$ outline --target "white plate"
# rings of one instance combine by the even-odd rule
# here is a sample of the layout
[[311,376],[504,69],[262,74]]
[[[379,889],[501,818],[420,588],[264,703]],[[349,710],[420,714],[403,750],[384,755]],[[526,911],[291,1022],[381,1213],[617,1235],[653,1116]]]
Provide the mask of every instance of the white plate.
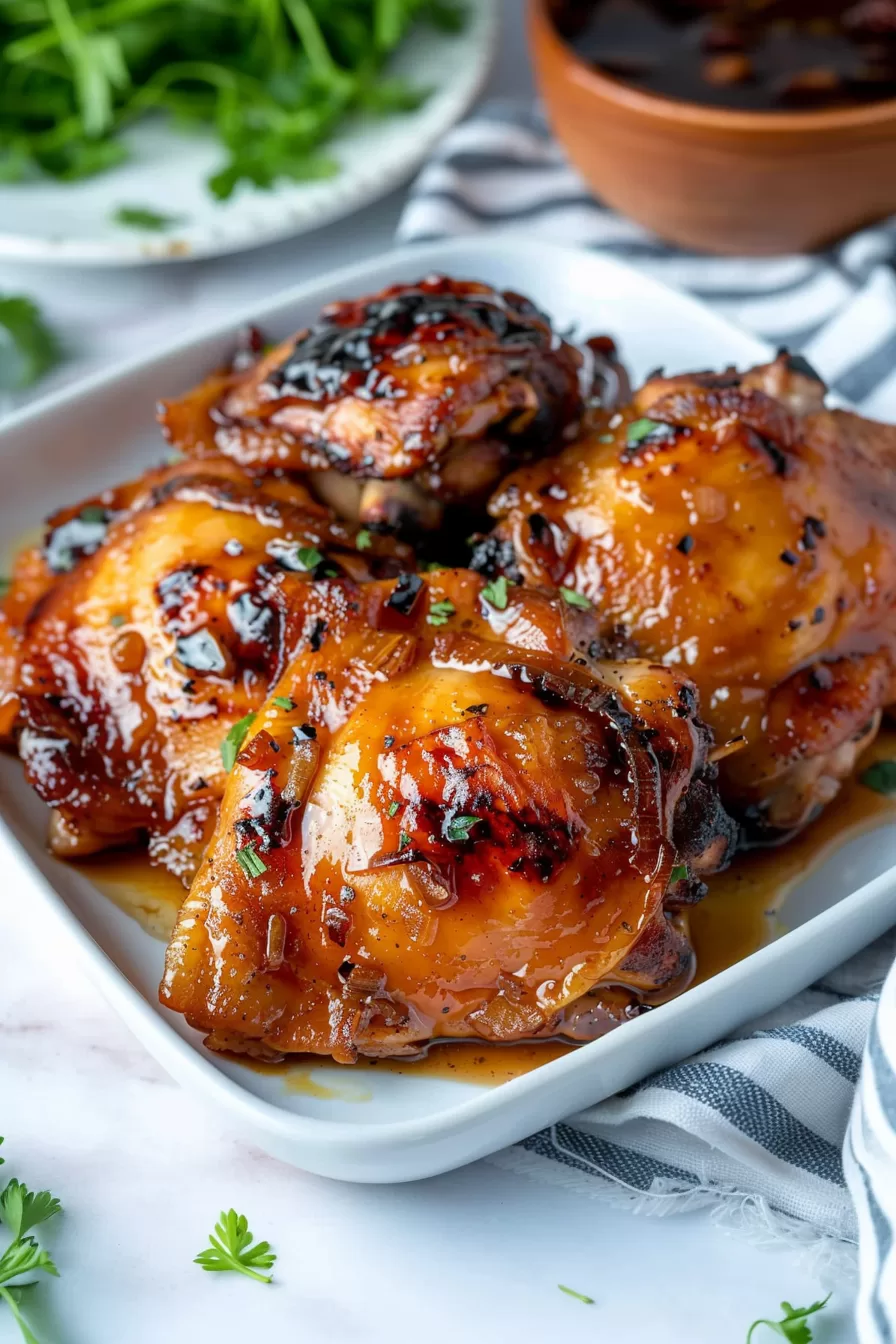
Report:
[[[205,186],[206,178],[222,165],[223,151],[211,134],[177,131],[162,118],[146,120],[124,136],[132,158],[121,167],[82,182],[60,184],[49,180],[0,188],[0,257],[46,262],[117,265],[209,257],[253,247],[315,229],[373,202],[408,178],[447,129],[469,108],[483,86],[497,41],[498,15],[495,0],[468,0],[469,19],[460,34],[446,34],[424,24],[415,29],[390,62],[389,72],[434,90],[417,111],[380,118],[351,118],[323,149],[340,163],[343,171],[331,179],[306,184],[285,182],[268,192],[242,185],[228,202],[216,202]],[[141,206],[184,217],[184,225],[162,233],[134,231],[114,224],[111,217],[121,205]]]
[[[864,945],[896,919],[896,825],[888,825],[851,842],[794,890],[782,915],[792,932],[676,1000],[599,1040],[500,1087],[491,1088],[409,1074],[339,1071],[341,1097],[317,1098],[287,1091],[282,1078],[257,1074],[205,1051],[197,1034],[156,1002],[164,948],[97,891],[84,875],[46,855],[46,809],[24,786],[15,760],[0,761],[0,857],[6,890],[25,900],[12,875],[19,872],[65,926],[96,982],[144,1044],[177,1079],[200,1092],[254,1143],[301,1167],[326,1175],[361,1181],[397,1181],[428,1176],[482,1156],[601,1099],[700,1048],[782,1001]],[[228,355],[236,328],[249,319],[277,338],[310,320],[322,302],[360,294],[437,269],[525,292],[547,309],[559,325],[615,334],[637,379],[661,363],[670,371],[763,360],[768,350],[692,301],[615,262],[596,255],[505,238],[442,243],[403,249],[294,289],[212,331],[146,361],[130,363],[47,400],[10,421],[0,435],[0,456],[17,467],[3,470],[0,536],[8,544],[52,508],[159,458],[162,446],[151,413],[158,396],[178,393]]]

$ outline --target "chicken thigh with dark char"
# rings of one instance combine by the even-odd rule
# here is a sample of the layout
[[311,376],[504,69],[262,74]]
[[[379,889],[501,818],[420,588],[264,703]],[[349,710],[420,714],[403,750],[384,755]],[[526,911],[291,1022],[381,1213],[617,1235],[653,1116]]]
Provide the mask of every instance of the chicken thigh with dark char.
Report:
[[28,780],[52,809],[51,846],[58,855],[75,856],[149,837],[152,855],[188,881],[215,814],[225,775],[220,746],[233,724],[261,705],[296,644],[306,637],[305,599],[315,576],[341,574],[360,580],[401,571],[412,559],[405,548],[388,538],[367,537],[359,550],[357,528],[333,520],[298,481],[271,475],[258,483],[235,463],[220,459],[167,466],[50,519],[45,543],[20,559],[6,604],[8,656],[0,662],[7,727],[16,733]]
[[622,373],[611,341],[601,337],[579,349],[562,339],[528,299],[475,282],[431,276],[414,284],[394,285],[373,296],[328,304],[314,324],[265,352],[256,333],[252,349],[240,351],[232,370],[214,375],[181,399],[163,403],[159,415],[168,440],[188,454],[222,453],[251,468],[287,467],[308,472],[313,489],[344,517],[418,537],[440,526],[446,508],[474,521],[500,477],[519,462],[550,449],[574,433],[591,398],[607,401],[616,395]]
[[216,829],[170,942],[160,1000],[205,1033],[210,1047],[270,1056],[296,1052],[327,1054],[346,1064],[361,1055],[414,1054],[435,1038],[470,1037],[499,1042],[560,1036],[586,1040],[686,987],[693,970],[686,908],[705,891],[702,877],[726,863],[734,830],[718,801],[707,730],[697,717],[695,689],[681,671],[641,661],[604,661],[593,615],[542,592],[485,585],[469,571],[444,570],[360,586],[345,579],[315,584],[311,608],[323,638],[300,646],[249,730],[229,776]]

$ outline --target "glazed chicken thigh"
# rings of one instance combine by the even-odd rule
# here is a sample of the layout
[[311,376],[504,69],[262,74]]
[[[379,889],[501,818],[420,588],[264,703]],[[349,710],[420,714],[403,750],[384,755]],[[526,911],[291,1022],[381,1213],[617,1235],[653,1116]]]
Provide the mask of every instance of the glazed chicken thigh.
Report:
[[338,573],[360,579],[397,572],[410,560],[405,550],[389,539],[367,537],[364,551],[356,549],[356,528],[337,522],[297,482],[270,476],[260,485],[235,464],[220,460],[169,466],[51,519],[45,544],[22,559],[6,603],[14,631],[11,655],[4,664],[7,719],[17,709],[18,745],[28,780],[54,810],[50,844],[59,855],[76,856],[149,836],[153,856],[187,879],[215,814],[225,775],[220,746],[233,724],[261,705],[294,646],[305,634],[304,600],[314,577]]
[[263,354],[257,335],[254,350],[240,352],[233,370],[212,377],[181,399],[162,404],[161,423],[169,440],[188,454],[219,452],[253,468],[285,467],[311,472],[315,490],[345,517],[415,535],[437,528],[447,505],[461,505],[464,511],[480,509],[502,475],[513,466],[575,432],[587,397],[615,395],[620,371],[611,342],[598,340],[581,351],[560,338],[530,301],[514,293],[501,293],[481,283],[430,276],[416,284],[396,285],[370,297],[329,304],[316,323]]
[[719,805],[693,688],[681,671],[643,662],[602,662],[594,619],[552,595],[484,583],[469,571],[445,571],[359,586],[346,580],[315,585],[310,611],[326,635],[299,648],[251,726],[229,776],[216,829],[169,946],[160,1000],[208,1035],[209,1046],[270,1056],[292,1052],[327,1054],[346,1064],[361,1055],[413,1054],[437,1037],[471,1037],[500,1042],[556,1035],[585,1040],[686,986],[692,972],[686,909],[704,890],[701,877],[726,862],[733,827]]
[[701,691],[701,710],[716,737],[724,799],[744,818],[750,834],[769,837],[800,826],[828,802],[877,730],[882,710],[894,697],[896,629],[896,429],[824,407],[824,387],[806,363],[782,353],[772,364],[747,372],[651,378],[623,413],[604,417],[589,436],[552,458],[522,469],[503,483],[489,506],[498,527],[479,547],[473,565],[537,585],[566,586],[596,604],[604,634],[632,640],[642,654],[685,669]]

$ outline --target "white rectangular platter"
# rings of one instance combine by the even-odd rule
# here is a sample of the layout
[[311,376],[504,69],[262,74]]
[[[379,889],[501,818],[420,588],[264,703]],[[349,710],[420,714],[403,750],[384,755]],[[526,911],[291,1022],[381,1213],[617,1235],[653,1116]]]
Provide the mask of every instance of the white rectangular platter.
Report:
[[[681,997],[598,1040],[496,1088],[407,1073],[342,1070],[335,1085],[329,1068],[321,1097],[289,1089],[279,1076],[257,1073],[206,1052],[198,1035],[156,1002],[164,947],[98,891],[85,874],[52,859],[45,850],[46,810],[24,785],[17,761],[0,759],[0,858],[5,876],[3,900],[45,901],[104,994],[144,1044],[179,1082],[198,1091],[249,1140],[306,1170],[348,1180],[380,1182],[416,1179],[456,1167],[533,1133],[704,1047],[816,979],[896,921],[896,825],[888,824],[851,841],[792,890],[782,916],[789,933]],[[314,317],[322,302],[369,292],[437,270],[524,292],[550,313],[558,327],[615,335],[636,381],[660,364],[670,372],[762,361],[770,352],[693,301],[600,256],[505,237],[495,240],[464,240],[402,249],[285,292],[215,329],[150,358],[113,369],[14,418],[0,432],[0,544],[7,550],[52,509],[158,461],[165,452],[152,416],[157,398],[179,393],[230,355],[237,328],[251,320],[271,338],[282,338]]]

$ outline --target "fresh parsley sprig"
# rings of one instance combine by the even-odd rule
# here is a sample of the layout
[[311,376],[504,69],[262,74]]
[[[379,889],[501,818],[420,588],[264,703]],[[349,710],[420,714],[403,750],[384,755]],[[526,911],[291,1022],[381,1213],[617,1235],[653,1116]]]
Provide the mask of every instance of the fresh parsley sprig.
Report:
[[[0,391],[20,390],[37,382],[58,363],[61,357],[60,345],[54,333],[47,325],[35,303],[24,295],[0,295]],[[0,17],[0,46],[2,42],[3,21]],[[0,116],[0,141],[2,141],[2,116]]]
[[20,1280],[21,1276],[42,1273],[57,1277],[58,1270],[50,1255],[29,1232],[62,1211],[59,1200],[47,1191],[33,1192],[16,1179],[11,1179],[0,1193],[0,1218],[13,1238],[0,1256],[0,1298],[9,1308],[19,1328],[25,1344],[39,1344],[21,1310],[19,1296],[21,1289],[31,1287],[33,1282],[12,1284],[12,1280]]
[[808,1317],[821,1311],[827,1304],[831,1296],[830,1292],[823,1300],[818,1301],[807,1307],[798,1308],[785,1301],[781,1303],[782,1318],[779,1322],[763,1318],[753,1322],[748,1331],[745,1344],[752,1344],[754,1332],[761,1326],[765,1326],[792,1344],[810,1344],[813,1339],[812,1329],[808,1323]]
[[258,1271],[272,1269],[277,1257],[266,1240],[252,1245],[252,1237],[246,1217],[232,1209],[222,1212],[213,1232],[209,1237],[209,1247],[196,1256],[194,1262],[208,1272],[237,1272],[257,1281],[268,1284],[272,1282],[272,1276]]

